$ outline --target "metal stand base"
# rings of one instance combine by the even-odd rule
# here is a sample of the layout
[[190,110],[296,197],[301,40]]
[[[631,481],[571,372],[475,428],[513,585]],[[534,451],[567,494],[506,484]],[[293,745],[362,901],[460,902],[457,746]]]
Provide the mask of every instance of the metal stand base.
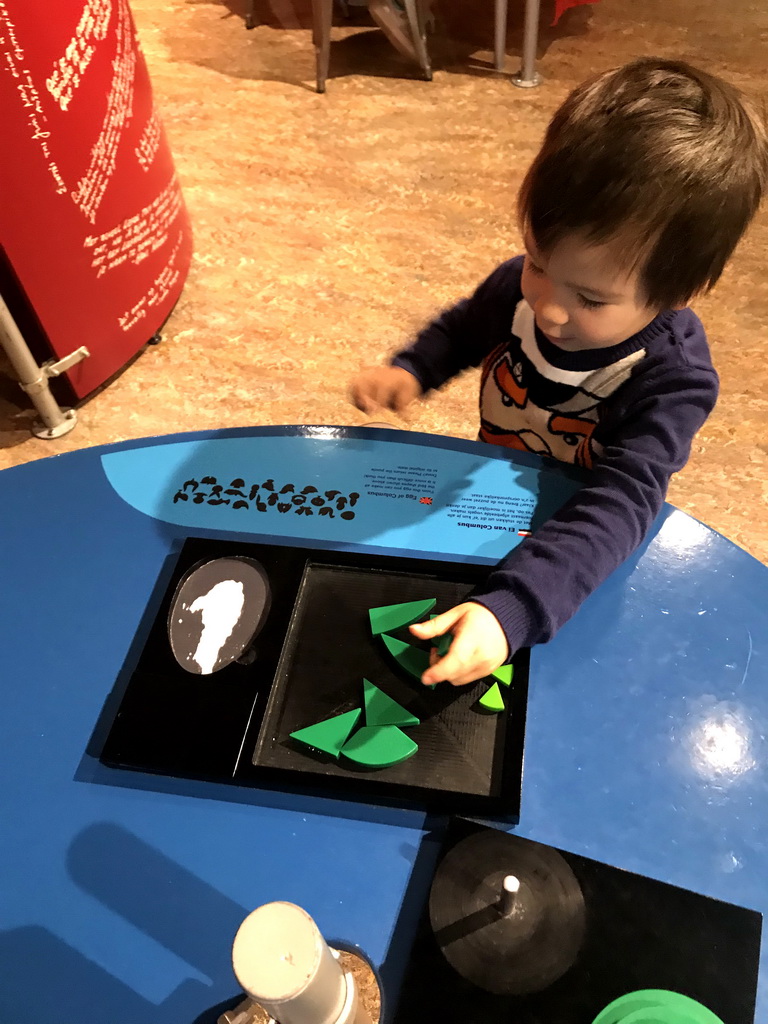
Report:
[[55,426],[48,426],[40,420],[35,420],[31,428],[32,434],[38,438],[48,440],[56,439],[69,433],[75,426],[77,422],[77,412],[73,409],[62,410],[64,419]]
[[512,83],[512,84],[520,88],[533,88],[539,86],[543,81],[542,77],[538,72],[534,72],[532,77],[528,78],[523,77],[522,70],[510,78]]

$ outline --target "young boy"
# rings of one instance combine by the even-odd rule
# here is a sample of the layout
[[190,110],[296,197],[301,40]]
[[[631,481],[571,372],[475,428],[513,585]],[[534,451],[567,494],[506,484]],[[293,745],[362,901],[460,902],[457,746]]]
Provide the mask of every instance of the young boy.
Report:
[[482,365],[480,440],[538,453],[586,468],[587,482],[552,518],[512,552],[472,594],[471,600],[411,629],[421,639],[450,632],[455,638],[443,659],[435,651],[422,682],[470,683],[507,662],[519,648],[548,640],[597,586],[639,546],[661,508],[670,476],[687,462],[693,438],[717,402],[718,382],[702,326],[686,303],[712,288],[759,205],[768,176],[768,145],[764,123],[730,85],[681,62],[648,58],[602,74],[575,89],[552,118],[542,148],[524,179],[517,202],[526,253],[501,265],[472,295],[435,320],[390,365],[364,371],[352,385],[353,402],[366,413],[383,406],[397,411],[469,367]]

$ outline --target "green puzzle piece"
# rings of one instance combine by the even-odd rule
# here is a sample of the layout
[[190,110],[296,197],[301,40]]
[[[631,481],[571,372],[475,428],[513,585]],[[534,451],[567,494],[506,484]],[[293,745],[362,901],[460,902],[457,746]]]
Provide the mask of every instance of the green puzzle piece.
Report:
[[359,708],[308,727],[303,728],[290,734],[292,738],[305,745],[319,751],[338,757],[341,750],[361,716],[362,712]]
[[429,666],[429,654],[422,650],[388,635],[382,634],[381,639],[400,667],[419,680]]
[[650,989],[633,992],[620,997],[611,1003],[594,1019],[593,1024],[723,1024],[722,1020],[715,1014],[696,1000],[676,992],[665,990]]
[[392,631],[415,622],[432,610],[436,603],[436,598],[377,607],[369,609],[369,617],[373,636]]
[[498,669],[491,673],[491,676],[504,685],[509,686],[511,683],[514,673],[514,669],[513,665],[509,664],[507,665],[503,665]]
[[479,701],[479,704],[487,710],[497,712],[504,710],[504,701],[500,690],[498,684],[494,683]]
[[414,726],[420,724],[420,720],[368,680],[364,679],[364,693],[365,715],[367,726]]
[[365,726],[358,730],[344,746],[341,751],[343,755],[356,763],[366,767],[377,768],[389,767],[402,762],[415,754],[418,749],[417,744],[396,726]]

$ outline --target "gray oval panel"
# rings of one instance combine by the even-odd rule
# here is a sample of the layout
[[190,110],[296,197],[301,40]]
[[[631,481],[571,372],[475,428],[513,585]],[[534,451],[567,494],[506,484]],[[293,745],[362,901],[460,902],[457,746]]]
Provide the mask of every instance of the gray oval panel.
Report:
[[220,670],[238,659],[246,652],[266,621],[271,601],[271,590],[266,571],[256,560],[236,556],[215,559],[195,565],[180,580],[168,615],[168,635],[175,660],[186,670],[195,674],[207,675]]

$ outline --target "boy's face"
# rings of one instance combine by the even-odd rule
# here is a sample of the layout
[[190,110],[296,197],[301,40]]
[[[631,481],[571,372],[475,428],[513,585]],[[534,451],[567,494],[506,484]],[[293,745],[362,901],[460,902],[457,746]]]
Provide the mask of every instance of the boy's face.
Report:
[[537,325],[551,342],[564,350],[573,352],[618,345],[648,325],[660,311],[648,305],[641,291],[637,272],[622,271],[616,257],[617,243],[597,244],[587,243],[577,235],[568,236],[560,242],[548,256],[540,253],[529,233],[526,239],[526,252],[521,283],[523,295],[534,312]]

